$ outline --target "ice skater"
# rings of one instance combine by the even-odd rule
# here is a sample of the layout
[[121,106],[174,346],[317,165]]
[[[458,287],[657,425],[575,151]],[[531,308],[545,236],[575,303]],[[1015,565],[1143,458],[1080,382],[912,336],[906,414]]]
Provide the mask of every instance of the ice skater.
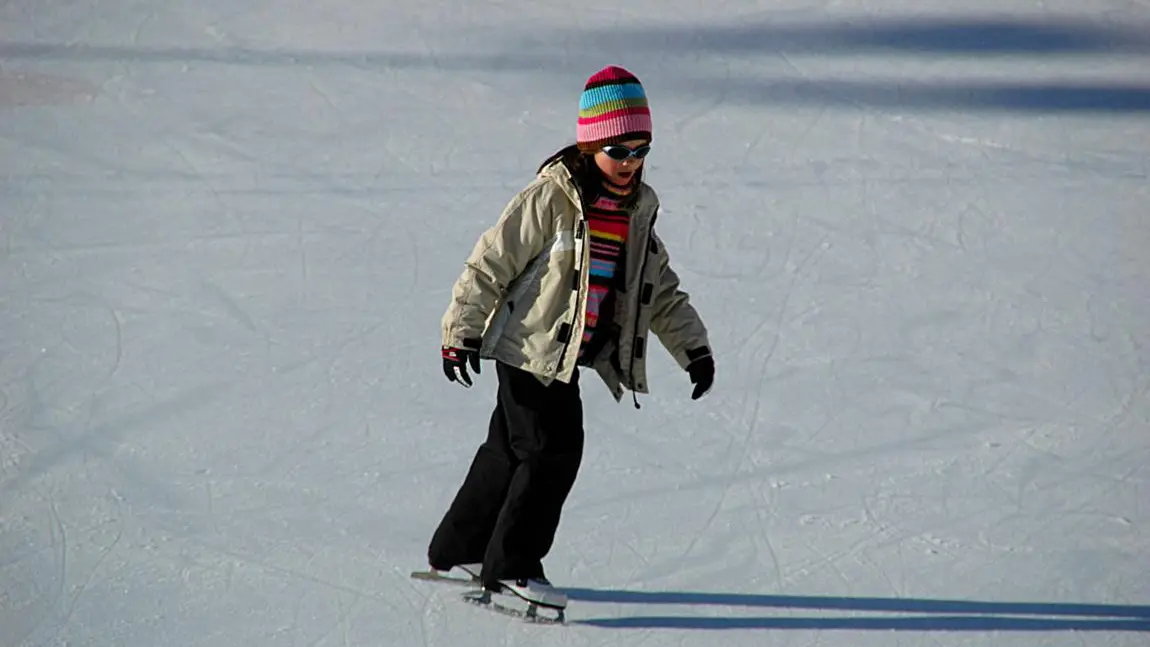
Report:
[[596,371],[619,402],[628,388],[633,394],[649,392],[644,362],[649,352],[648,333],[653,332],[694,384],[692,399],[699,399],[713,387],[714,363],[705,327],[669,262],[668,252],[654,230],[659,204],[656,194],[642,179],[644,160],[651,150],[652,122],[646,94],[638,78],[621,67],[609,66],[589,77],[581,94],[575,144],[560,150],[543,163],[533,181],[509,202],[496,224],[480,237],[455,284],[442,324],[442,362],[447,379],[471,387],[471,371],[479,375],[481,358],[494,360],[499,389],[486,440],[479,446],[467,475],[429,544],[430,567],[443,572],[459,566],[492,591],[508,590],[530,602],[562,609],[567,597],[547,580],[541,561],[552,547],[562,508],[576,477],[585,443],[579,381],[582,368]]

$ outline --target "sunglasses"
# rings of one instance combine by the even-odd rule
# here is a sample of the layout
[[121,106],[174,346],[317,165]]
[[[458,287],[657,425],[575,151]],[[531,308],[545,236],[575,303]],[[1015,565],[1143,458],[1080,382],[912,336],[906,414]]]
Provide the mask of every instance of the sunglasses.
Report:
[[606,145],[601,148],[601,151],[614,161],[624,161],[633,157],[640,160],[646,157],[649,153],[651,149],[651,145],[642,145],[634,149],[621,145]]

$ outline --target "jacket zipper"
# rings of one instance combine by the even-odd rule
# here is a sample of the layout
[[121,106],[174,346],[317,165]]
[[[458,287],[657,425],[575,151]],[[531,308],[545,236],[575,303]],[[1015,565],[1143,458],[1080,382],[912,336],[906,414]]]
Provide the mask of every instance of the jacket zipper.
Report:
[[[580,300],[577,294],[576,299],[575,310],[572,314],[572,320],[566,323],[568,334],[556,366],[556,373],[560,371],[574,335],[574,322],[579,315]],[[581,240],[585,233],[585,217],[582,196],[575,182],[575,190],[578,201],[579,213],[579,221],[576,227],[575,240]],[[582,251],[576,259],[573,290],[578,291],[581,286],[582,273],[584,264]]]
[[[636,359],[634,349],[634,341],[638,336],[640,317],[643,306],[642,299],[642,284],[645,274],[645,269],[649,255],[649,248],[651,236],[658,214],[657,208],[648,225],[643,246],[639,248],[644,257],[639,267],[637,290],[639,291],[632,330],[632,352],[630,360],[629,373],[633,383],[635,375],[634,371]],[[641,409],[636,391],[632,389],[633,402],[636,409]],[[644,347],[648,344],[644,343]]]

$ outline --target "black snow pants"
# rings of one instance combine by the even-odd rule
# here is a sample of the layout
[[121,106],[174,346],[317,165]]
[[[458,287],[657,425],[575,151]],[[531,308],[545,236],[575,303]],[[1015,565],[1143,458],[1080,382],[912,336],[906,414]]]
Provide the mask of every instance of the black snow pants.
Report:
[[584,437],[582,404],[578,382],[578,370],[569,384],[555,381],[545,386],[531,373],[496,362],[498,381],[497,403],[491,418],[487,439],[478,449],[466,477],[430,542],[428,556],[432,568],[446,569],[459,564],[483,562],[483,584],[494,585],[498,580],[543,577],[542,559],[552,547],[562,507],[574,483],[583,452]]

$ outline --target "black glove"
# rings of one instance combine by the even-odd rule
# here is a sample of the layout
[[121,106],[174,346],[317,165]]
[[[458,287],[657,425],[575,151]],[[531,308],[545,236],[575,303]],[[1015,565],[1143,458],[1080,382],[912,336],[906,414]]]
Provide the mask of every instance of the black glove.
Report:
[[709,354],[691,362],[687,368],[691,382],[696,385],[691,395],[692,400],[697,400],[707,393],[712,387],[714,380],[715,367],[713,357]]
[[442,351],[443,366],[444,374],[450,382],[458,382],[467,388],[473,384],[467,370],[468,363],[476,375],[480,374],[480,361],[479,350],[481,342],[475,339],[464,339],[462,348],[443,346]]

